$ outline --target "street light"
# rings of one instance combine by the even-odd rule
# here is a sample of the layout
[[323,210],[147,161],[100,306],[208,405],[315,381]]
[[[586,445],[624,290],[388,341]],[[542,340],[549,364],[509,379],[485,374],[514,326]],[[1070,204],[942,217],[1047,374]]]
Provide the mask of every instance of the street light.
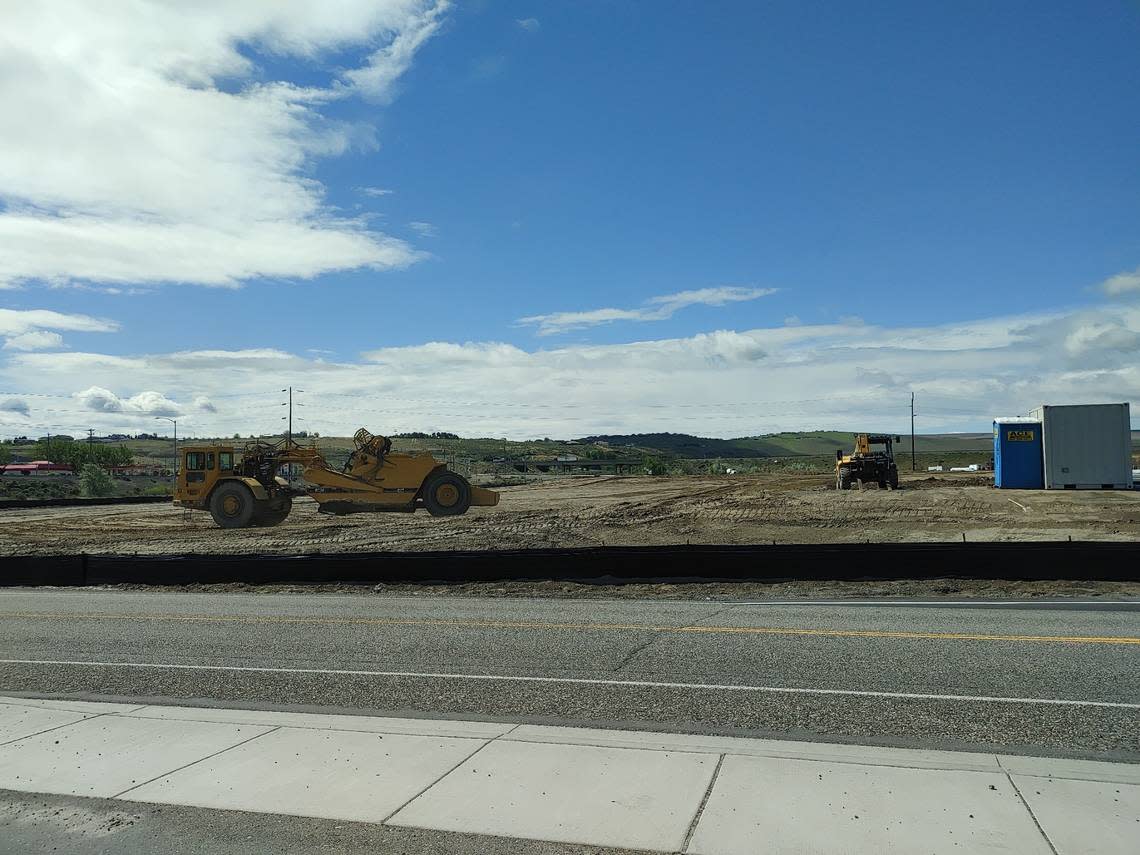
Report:
[[177,424],[177,420],[170,417],[155,417],[156,420],[166,420],[171,422],[174,426],[174,460],[173,473],[172,494],[176,492],[177,486],[178,462]]

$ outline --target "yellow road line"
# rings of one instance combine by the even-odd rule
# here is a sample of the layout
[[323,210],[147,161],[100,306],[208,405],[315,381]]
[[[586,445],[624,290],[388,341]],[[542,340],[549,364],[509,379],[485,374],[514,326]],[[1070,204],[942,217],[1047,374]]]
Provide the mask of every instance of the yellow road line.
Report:
[[1023,635],[875,630],[858,630],[786,627],[618,624],[395,618],[365,618],[211,615],[12,612],[0,614],[0,618],[33,619],[258,624],[292,624],[441,627],[479,629],[507,629],[723,634],[951,640],[1119,645],[1140,645],[1140,637]]

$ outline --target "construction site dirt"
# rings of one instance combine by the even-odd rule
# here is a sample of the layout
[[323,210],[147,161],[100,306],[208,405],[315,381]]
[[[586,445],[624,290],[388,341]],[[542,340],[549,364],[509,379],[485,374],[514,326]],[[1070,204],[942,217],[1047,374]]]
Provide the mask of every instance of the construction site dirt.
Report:
[[0,512],[0,555],[241,553],[277,554],[648,545],[952,541],[1133,540],[1140,538],[1140,493],[1123,491],[1003,491],[994,489],[983,475],[903,477],[901,489],[837,491],[827,476],[605,477],[570,478],[503,488],[499,507],[473,509],[464,516],[437,518],[424,513],[361,514],[339,517],[318,514],[316,502],[300,500],[284,523],[270,528],[218,529],[206,512],[190,512],[167,504],[113,507],[13,509]]

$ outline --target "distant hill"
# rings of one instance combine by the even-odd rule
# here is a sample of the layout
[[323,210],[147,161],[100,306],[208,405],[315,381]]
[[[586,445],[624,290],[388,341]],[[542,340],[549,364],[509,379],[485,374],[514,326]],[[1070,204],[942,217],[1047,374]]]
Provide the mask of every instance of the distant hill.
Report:
[[[584,444],[603,442],[615,448],[634,448],[647,451],[656,451],[684,458],[773,458],[797,456],[834,455],[836,450],[849,450],[853,447],[854,433],[841,431],[814,431],[810,432],[787,432],[729,439],[704,438],[687,434],[663,433],[587,436],[573,442]],[[917,435],[917,451],[926,453],[983,452],[992,449],[992,437],[990,433]],[[904,434],[896,447],[896,453],[910,453],[910,436]]]
[[769,456],[746,444],[742,441],[700,437],[687,434],[665,433],[650,433],[646,434],[614,435],[596,435],[586,437],[573,441],[579,444],[587,444],[603,442],[614,448],[630,448],[651,452],[662,452],[674,456],[687,458],[748,457],[762,457]]

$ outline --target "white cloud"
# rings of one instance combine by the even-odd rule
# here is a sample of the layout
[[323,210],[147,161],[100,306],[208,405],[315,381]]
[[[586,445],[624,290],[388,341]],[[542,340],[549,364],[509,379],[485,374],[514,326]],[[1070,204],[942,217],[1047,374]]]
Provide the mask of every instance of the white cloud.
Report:
[[1121,320],[1116,318],[1086,323],[1075,327],[1064,339],[1064,347],[1070,354],[1078,356],[1097,351],[1108,351],[1120,354],[1134,353],[1140,349],[1140,331],[1128,328]]
[[24,416],[28,416],[30,411],[29,405],[25,400],[17,398],[10,398],[0,402],[0,412],[18,413]]
[[[395,83],[409,68],[416,52],[439,28],[443,14],[451,4],[445,0],[426,2],[419,0],[391,0],[387,3],[358,3],[359,10],[372,18],[372,26],[365,29],[370,37],[389,35],[387,44],[373,52],[364,66],[344,72],[344,77],[353,86],[374,100],[386,102],[392,99]],[[329,14],[317,5],[309,14],[325,17]],[[343,32],[339,37],[344,38],[349,35]]]
[[429,238],[433,238],[438,236],[438,229],[434,224],[422,221],[413,221],[408,223],[409,227],[422,237]]
[[[0,51],[0,203],[0,288],[31,280],[140,284],[179,281],[228,287],[254,277],[312,277],[335,269],[405,267],[422,256],[404,242],[369,229],[363,221],[342,218],[324,203],[322,186],[309,177],[312,161],[373,143],[371,129],[328,119],[320,112],[329,101],[358,96],[388,101],[419,47],[438,29],[446,0],[341,0],[334,10],[310,3],[140,2],[107,6],[62,0],[48,6],[17,4],[5,9]],[[259,54],[301,59],[330,73],[331,82],[322,88],[266,78],[253,58]],[[343,55],[361,47],[374,48],[362,66],[344,68]]]
[[518,325],[536,325],[538,335],[546,336],[618,321],[631,321],[640,322],[665,320],[671,317],[679,310],[694,305],[721,306],[730,303],[754,300],[775,293],[776,288],[750,288],[729,286],[691,290],[649,298],[643,307],[632,309],[606,308],[583,311],[570,311],[530,316],[518,319]]
[[366,196],[375,197],[381,197],[395,194],[395,190],[378,187],[363,186],[356,188],[356,190]]
[[47,310],[22,310],[0,309],[0,335],[5,339],[2,349],[24,351],[54,349],[61,348],[64,344],[62,336],[52,330],[91,332],[114,332],[119,326],[113,321],[76,314],[68,314]]
[[1117,296],[1140,291],[1140,266],[1132,271],[1125,271],[1110,277],[1100,284],[1100,289],[1111,296]]
[[76,393],[75,397],[85,408],[97,412],[111,412],[118,413],[123,411],[123,404],[120,398],[109,390],[99,387],[93,386],[81,392]]
[[92,386],[83,391],[76,393],[75,397],[86,410],[98,413],[119,413],[133,415],[158,416],[177,416],[183,411],[182,407],[159,392],[147,390],[125,399],[107,389],[96,386]]
[[216,406],[207,396],[199,395],[194,398],[193,403],[193,407],[200,411],[210,413],[215,413],[218,411]]
[[[53,430],[75,434],[89,426],[105,432],[138,428],[141,419],[166,412],[178,413],[180,435],[220,436],[281,431],[281,388],[301,382],[294,428],[348,436],[360,425],[385,434],[409,430],[452,430],[468,436],[558,437],[667,430],[717,436],[742,436],[782,430],[834,429],[899,431],[909,427],[909,392],[916,391],[921,431],[986,430],[992,416],[1022,413],[1043,402],[1140,401],[1140,306],[1113,304],[1074,311],[989,318],[924,327],[882,327],[870,323],[785,326],[706,332],[690,337],[528,350],[506,342],[438,342],[370,350],[355,361],[334,361],[272,349],[216,350],[125,356],[78,352],[13,353],[0,367],[0,388],[16,397],[21,390],[68,397],[51,400]],[[24,418],[0,412],[0,435],[30,430]],[[198,397],[228,401],[217,413],[198,405]]]
[[518,27],[528,32],[537,32],[541,27],[540,21],[536,18],[532,17],[528,17],[529,18],[516,19],[516,23]]
[[114,321],[78,314],[69,314],[46,310],[16,310],[0,308],[0,335],[11,336],[42,329],[87,332],[114,332],[118,330],[118,324]]
[[26,351],[57,349],[63,347],[63,338],[59,333],[40,330],[24,333],[6,338],[2,349]]

